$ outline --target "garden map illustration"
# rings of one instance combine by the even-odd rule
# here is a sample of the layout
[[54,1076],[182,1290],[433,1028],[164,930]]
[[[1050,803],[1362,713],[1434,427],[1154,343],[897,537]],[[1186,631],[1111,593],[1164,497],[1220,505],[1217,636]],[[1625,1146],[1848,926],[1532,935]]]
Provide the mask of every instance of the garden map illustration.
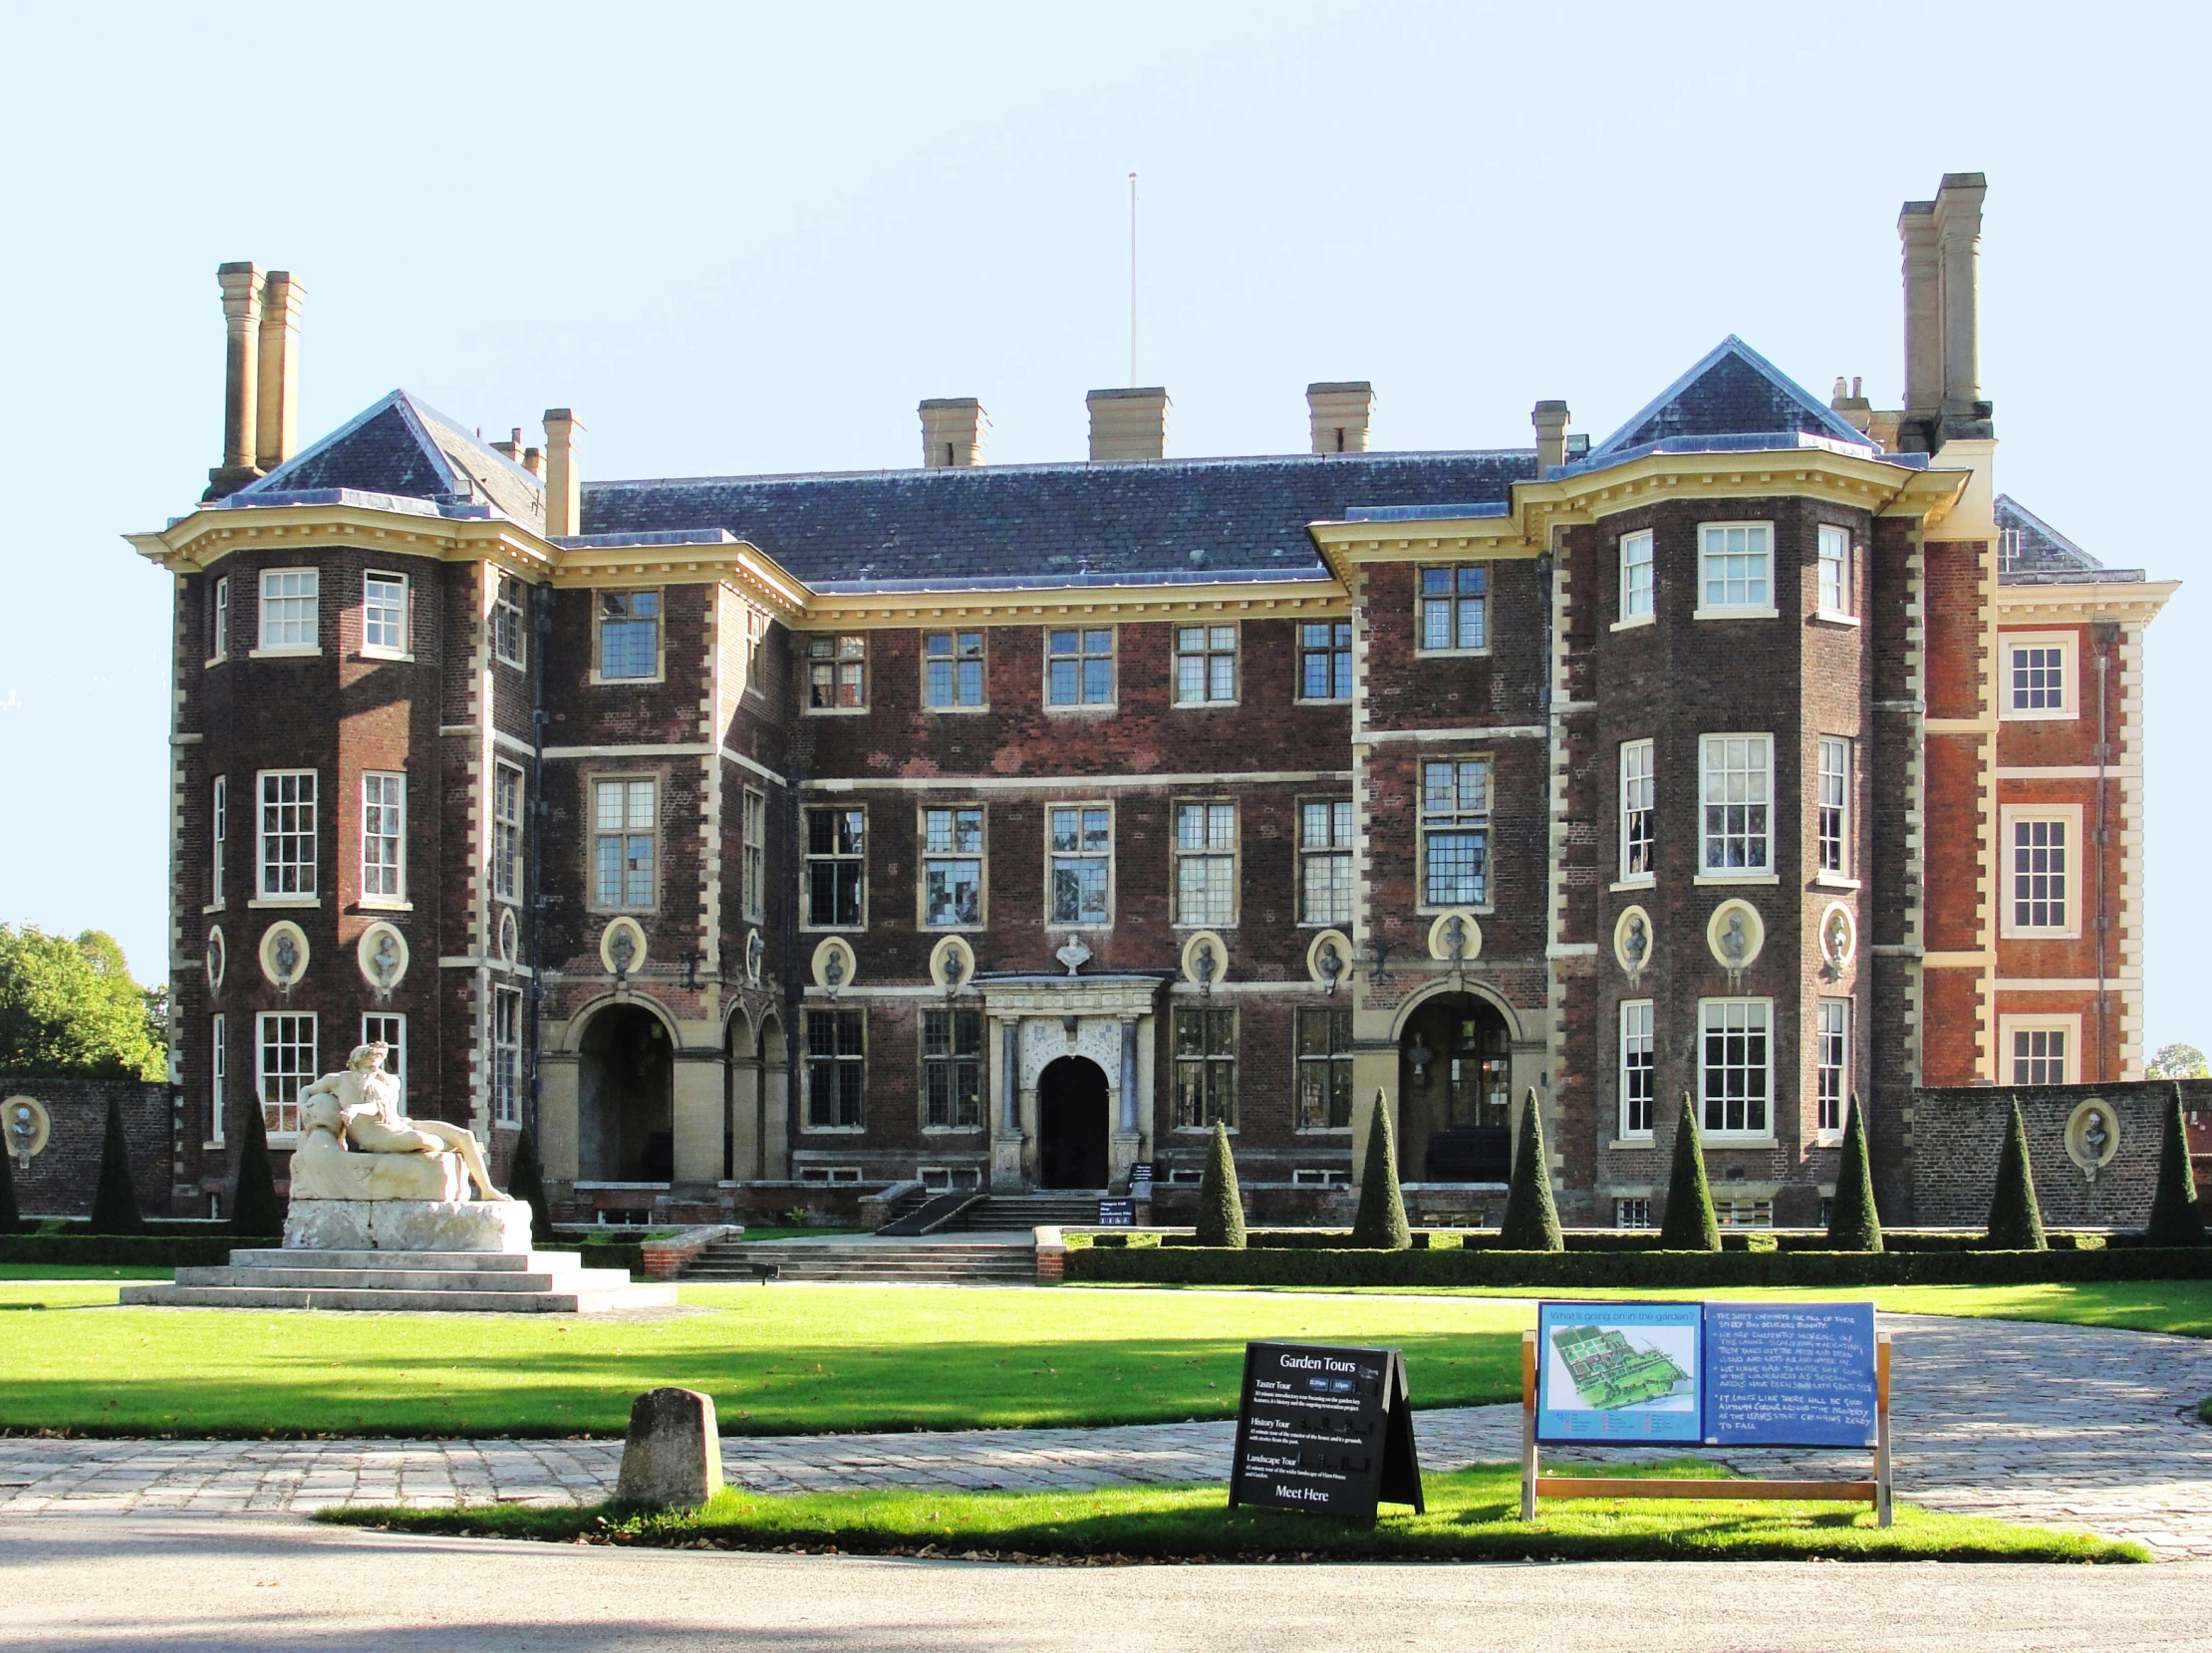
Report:
[[1664,1351],[1652,1346],[1636,1347],[1620,1329],[1592,1326],[1558,1328],[1552,1333],[1554,1346],[1573,1383],[1578,1397],[1593,1410],[1612,1411],[1646,1404],[1666,1398],[1691,1377]]

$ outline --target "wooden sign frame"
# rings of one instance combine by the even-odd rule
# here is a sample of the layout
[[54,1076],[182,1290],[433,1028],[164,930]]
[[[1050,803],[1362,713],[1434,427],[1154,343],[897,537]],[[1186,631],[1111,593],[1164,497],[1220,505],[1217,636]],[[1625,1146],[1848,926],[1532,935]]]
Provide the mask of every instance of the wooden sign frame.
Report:
[[1891,1333],[1878,1330],[1875,1349],[1876,1433],[1872,1481],[1691,1480],[1652,1478],[1545,1477],[1541,1474],[1537,1437],[1537,1332],[1523,1331],[1521,1350],[1522,1408],[1521,1519],[1533,1521],[1538,1499],[1663,1499],[1866,1503],[1874,1508],[1878,1527],[1892,1525],[1890,1403]]

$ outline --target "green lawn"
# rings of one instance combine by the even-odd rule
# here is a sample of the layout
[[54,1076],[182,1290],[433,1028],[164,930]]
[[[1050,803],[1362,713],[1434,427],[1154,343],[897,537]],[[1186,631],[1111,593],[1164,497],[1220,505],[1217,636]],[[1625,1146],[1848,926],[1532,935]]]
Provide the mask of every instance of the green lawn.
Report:
[[682,1290],[690,1311],[632,1318],[319,1313],[114,1307],[114,1285],[0,1284],[0,1305],[45,1302],[46,1312],[0,1312],[0,1426],[128,1435],[620,1435],[638,1392],[671,1383],[713,1394],[725,1432],[763,1434],[1175,1421],[1234,1414],[1244,1341],[1271,1336],[1404,1347],[1422,1405],[1472,1404],[1518,1397],[1519,1336],[1528,1305],[1444,1298],[1417,1302],[1241,1294],[920,1290],[896,1286],[694,1285]]
[[[1330,1517],[1263,1510],[1228,1511],[1222,1486],[1112,1489],[997,1495],[899,1490],[779,1497],[729,1490],[696,1514],[631,1515],[611,1506],[555,1510],[509,1505],[446,1511],[332,1511],[320,1518],[353,1525],[553,1540],[742,1549],[790,1548],[1002,1559],[1069,1556],[1111,1559],[1310,1560],[1370,1558],[1497,1560],[1532,1558],[1749,1560],[1823,1557],[1853,1560],[2146,1561],[2152,1557],[2138,1545],[1897,1506],[1892,1528],[1880,1529],[1864,1506],[1601,1500],[1545,1501],[1534,1523],[1518,1519],[1519,1470],[1507,1464],[1425,1477],[1426,1515],[1387,1507],[1372,1529]],[[1710,1467],[1680,1465],[1672,1473],[1709,1478]]]
[[[0,1263],[0,1281],[47,1280],[170,1280],[174,1269],[167,1267],[119,1267],[78,1264],[18,1263]],[[115,1300],[112,1291],[106,1300]]]

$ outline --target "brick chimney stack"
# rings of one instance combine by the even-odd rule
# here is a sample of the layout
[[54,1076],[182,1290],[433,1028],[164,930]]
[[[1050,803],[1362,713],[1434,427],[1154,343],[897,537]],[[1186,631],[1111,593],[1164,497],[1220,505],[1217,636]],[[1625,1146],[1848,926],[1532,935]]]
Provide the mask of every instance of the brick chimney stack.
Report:
[[1309,384],[1306,390],[1311,429],[1312,453],[1367,452],[1374,396],[1370,382],[1335,382]]
[[1540,401],[1533,406],[1531,421],[1536,433],[1536,448],[1539,479],[1551,468],[1565,463],[1565,434],[1570,415],[1567,404],[1562,401]]
[[922,400],[918,409],[922,429],[925,468],[964,468],[984,464],[989,421],[975,397]]
[[296,449],[298,376],[298,345],[305,286],[287,271],[269,271],[263,282],[259,315],[255,464],[264,474],[287,461]]
[[584,427],[569,409],[547,409],[542,418],[546,435],[546,533],[549,538],[573,536],[581,533],[579,447]]
[[1164,387],[1093,390],[1085,399],[1090,415],[1090,459],[1095,462],[1163,458],[1170,399]]
[[263,274],[253,262],[236,262],[219,265],[217,273],[226,328],[224,420],[221,463],[209,471],[210,485],[204,497],[215,500],[237,490],[260,474],[254,463],[257,443],[258,358]]

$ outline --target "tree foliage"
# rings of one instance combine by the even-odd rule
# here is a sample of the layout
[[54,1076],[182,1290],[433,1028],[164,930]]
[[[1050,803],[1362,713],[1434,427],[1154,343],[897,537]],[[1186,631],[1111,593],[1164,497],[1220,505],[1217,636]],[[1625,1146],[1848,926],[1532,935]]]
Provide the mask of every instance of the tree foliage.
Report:
[[1834,1249],[1879,1251],[1883,1249],[1881,1227],[1871,1182],[1867,1136],[1861,1104],[1854,1093],[1850,1102],[1827,1236]]
[[27,926],[17,929],[0,923],[0,1070],[26,1075],[160,1080],[166,1074],[166,1051],[155,1030],[155,1015],[165,1018],[166,988],[145,989],[132,978],[121,946],[105,932],[89,931],[72,940]]
[[2012,1098],[2009,1125],[1988,1220],[1986,1242],[1991,1249],[2044,1250],[2048,1244],[2034,1182],[2024,1119],[2018,1096]]
[[1500,1240],[1505,1247],[1519,1250],[1563,1251],[1563,1238],[1553,1197],[1539,1103],[1532,1088],[1524,1101]]
[[1398,1173],[1394,1131],[1386,1095],[1378,1090],[1368,1137],[1357,1208],[1350,1242],[1355,1247],[1406,1249],[1412,1241]]
[[1218,1122],[1201,1183],[1195,1236],[1198,1245],[1244,1248],[1247,1241],[1239,1182],[1225,1124]]
[[93,1232],[98,1235],[133,1235],[145,1233],[145,1225],[130,1164],[130,1150],[119,1099],[111,1094],[107,1108],[101,1160],[91,1218]]
[[2165,1117],[2157,1182],[2145,1235],[2147,1243],[2160,1246],[2201,1245],[2207,1241],[2206,1228],[2196,1208],[2196,1192],[2189,1154],[2181,1088],[2178,1081],[2171,1086],[2171,1106]]
[[2146,1064],[2145,1073],[2148,1078],[2179,1079],[2212,1077],[2212,1068],[2202,1050],[2191,1044],[2175,1042],[2160,1047]]
[[1717,1251],[1721,1249],[1718,1224],[1702,1156],[1702,1147],[1693,1099],[1686,1090],[1675,1139],[1668,1197],[1662,1225],[1660,1245],[1663,1249]]

